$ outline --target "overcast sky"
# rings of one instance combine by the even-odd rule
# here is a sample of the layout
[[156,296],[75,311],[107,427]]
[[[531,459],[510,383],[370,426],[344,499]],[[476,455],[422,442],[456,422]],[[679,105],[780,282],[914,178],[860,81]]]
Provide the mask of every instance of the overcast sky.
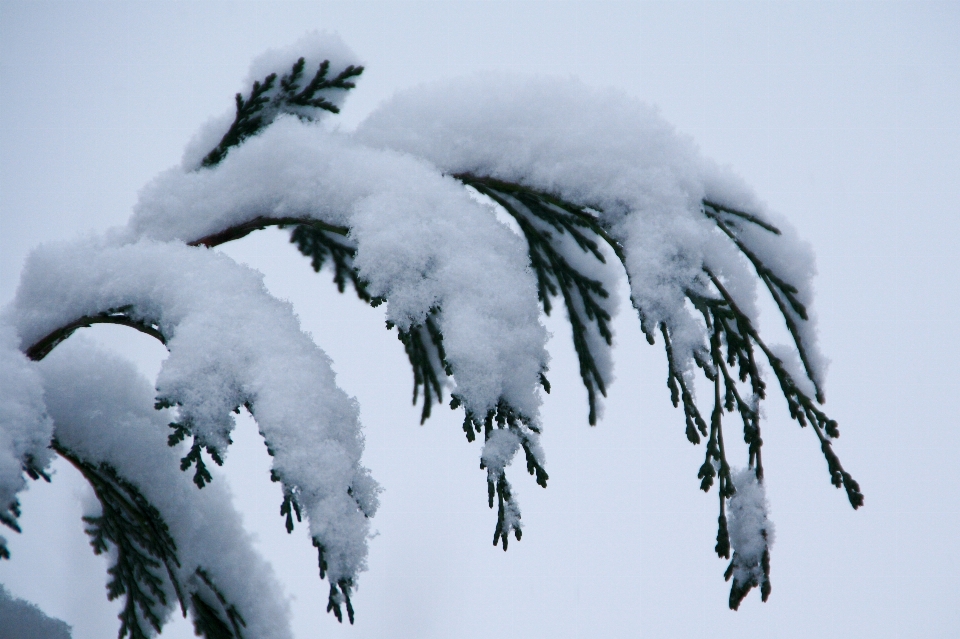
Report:
[[[490,545],[496,514],[486,508],[484,474],[476,468],[480,447],[464,442],[457,414],[444,410],[420,428],[418,410],[410,406],[411,375],[400,342],[383,328],[382,314],[335,292],[327,274],[315,275],[279,231],[260,232],[224,250],[264,272],[270,291],[293,302],[305,327],[333,359],[341,386],[360,400],[367,437],[366,462],[385,489],[367,571],[361,576],[355,627],[341,627],[323,609],[327,598],[307,536],[283,533],[279,493],[267,476],[268,461],[253,424],[243,422],[225,469],[242,511],[293,600],[296,637],[734,637],[955,637],[960,635],[960,528],[957,315],[960,290],[960,3],[760,2],[278,2],[1,2],[0,7],[0,305],[11,301],[28,250],[44,241],[101,231],[126,221],[140,186],[178,160],[193,132],[209,118],[230,110],[252,57],[316,29],[337,31],[368,67],[339,119],[349,129],[395,90],[483,68],[577,77],[594,86],[612,86],[660,107],[664,117],[695,139],[705,154],[738,171],[772,209],[788,217],[817,253],[816,303],[823,349],[831,360],[826,409],[842,426],[837,451],[866,494],[866,506],[856,513],[831,485],[815,436],[789,420],[783,402],[769,401],[764,429],[766,481],[777,531],[769,603],[752,593],[738,612],[727,611],[726,563],[715,557],[716,498],[699,492],[696,474],[704,451],[685,442],[682,412],[670,407],[663,354],[641,340],[635,315],[625,309],[617,324],[617,374],[603,422],[591,430],[566,326],[550,320],[553,392],[543,408],[550,487],[544,491],[522,472],[513,472],[525,523],[524,538],[506,553]],[[35,485],[23,497],[23,535],[8,534],[13,559],[0,565],[0,583],[73,625],[76,639],[110,637],[119,625],[105,597],[105,562],[93,556],[80,526],[81,503],[90,493],[72,469],[59,462],[53,485]],[[100,327],[86,331],[155,374],[164,351],[145,337]],[[163,637],[191,637],[192,629],[180,620]]]

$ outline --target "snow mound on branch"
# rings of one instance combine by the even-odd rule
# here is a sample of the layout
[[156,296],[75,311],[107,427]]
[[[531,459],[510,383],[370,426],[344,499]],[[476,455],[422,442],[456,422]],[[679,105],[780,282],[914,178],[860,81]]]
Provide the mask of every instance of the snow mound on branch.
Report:
[[260,274],[211,250],[145,240],[134,244],[114,245],[104,240],[45,245],[29,256],[11,313],[24,345],[30,344],[57,327],[110,310],[125,309],[130,318],[159,328],[170,352],[157,381],[158,400],[177,407],[177,422],[187,427],[198,444],[223,456],[230,442],[234,410],[248,404],[273,455],[273,471],[284,487],[284,492],[303,507],[309,519],[311,535],[323,545],[332,581],[353,580],[365,567],[369,521],[378,506],[378,487],[360,462],[363,444],[356,402],[337,387],[329,358],[302,331],[290,305],[267,294]]
[[[253,549],[250,536],[243,530],[239,514],[233,509],[227,485],[219,480],[201,490],[192,483],[189,474],[179,471],[179,459],[186,451],[184,445],[170,449],[166,440],[169,411],[153,410],[153,390],[132,364],[95,346],[80,336],[63,343],[39,364],[49,409],[55,423],[59,443],[82,460],[96,464],[104,462],[116,469],[121,477],[133,483],[158,511],[166,522],[177,547],[179,560],[178,580],[189,588],[198,567],[206,571],[231,605],[235,605],[243,617],[249,636],[282,639],[291,638],[288,605],[270,567]],[[166,619],[175,611],[178,601],[170,583],[166,583],[168,607],[159,613]]]
[[[54,454],[48,447],[53,435],[53,424],[46,412],[41,379],[35,367],[18,349],[17,338],[14,328],[7,323],[7,316],[0,319],[0,521],[15,530],[18,507],[17,494],[27,486],[23,471],[25,465],[29,464],[39,471],[47,468]],[[0,535],[0,549],[6,550],[6,540]]]
[[265,131],[236,148],[213,170],[187,171],[175,168],[159,176],[142,191],[125,238],[193,241],[260,216],[310,218],[349,228],[358,250],[354,264],[374,295],[387,297],[387,317],[403,330],[422,323],[433,308],[440,308],[438,322],[459,395],[468,409],[482,416],[502,399],[533,420],[539,411],[538,377],[547,364],[546,331],[540,323],[535,280],[529,267],[525,244],[459,184],[427,163],[404,154],[365,147],[350,138],[292,118],[281,118]]
[[[480,73],[471,77],[445,81],[400,92],[361,123],[355,137],[372,146],[402,151],[427,160],[449,174],[467,173],[518,183],[600,211],[602,222],[623,246],[634,302],[643,313],[648,335],[663,321],[671,330],[677,365],[689,371],[694,353],[705,348],[705,333],[686,303],[687,291],[712,296],[704,266],[720,278],[746,314],[756,322],[756,276],[738,249],[701,210],[703,199],[746,211],[769,224],[770,217],[738,176],[701,157],[692,140],[677,133],[653,108],[616,91],[593,89],[576,80]],[[799,291],[797,297],[808,307],[812,297],[812,252],[779,220],[782,236],[746,222],[735,227],[746,245]],[[821,385],[825,360],[817,353],[813,318],[799,325],[814,380]]]
[[729,537],[734,554],[731,567],[735,590],[738,585],[750,584],[759,586],[767,580],[764,570],[764,561],[769,562],[769,549],[774,544],[775,534],[773,522],[768,518],[769,507],[765,494],[765,488],[757,478],[754,468],[745,468],[731,472],[731,478],[736,489],[728,504]]

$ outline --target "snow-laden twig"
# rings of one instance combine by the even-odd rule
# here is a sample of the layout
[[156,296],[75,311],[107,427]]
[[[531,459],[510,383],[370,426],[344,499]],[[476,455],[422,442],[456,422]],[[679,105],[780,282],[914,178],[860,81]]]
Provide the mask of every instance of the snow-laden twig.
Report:
[[200,491],[176,465],[184,450],[167,447],[164,431],[171,415],[153,409],[153,389],[131,364],[81,339],[75,339],[55,350],[37,366],[43,380],[48,409],[57,430],[53,448],[76,467],[91,484],[101,509],[84,517],[95,552],[110,555],[109,599],[122,598],[120,636],[147,637],[159,632],[179,605],[208,639],[254,637],[291,638],[288,610],[270,566],[256,554],[235,510],[227,486],[220,480]]
[[[838,424],[823,413],[826,361],[817,348],[812,299],[813,256],[791,228],[765,210],[737,176],[702,158],[690,140],[677,134],[653,109],[612,91],[596,91],[574,81],[482,76],[431,85],[398,95],[371,115],[354,134],[332,133],[311,122],[335,111],[362,68],[339,41],[313,36],[299,45],[306,52],[274,51],[254,63],[249,93],[237,95],[236,113],[206,125],[186,151],[182,166],[163,173],[144,189],[128,227],[107,240],[44,248],[31,258],[12,313],[25,353],[38,361],[80,327],[103,322],[123,324],[159,338],[172,351],[158,381],[158,408],[176,408],[171,445],[193,438],[182,461],[200,487],[211,480],[202,451],[219,463],[230,442],[233,409],[253,412],[274,458],[274,478],[283,482],[287,527],[306,512],[330,589],[328,610],[354,620],[350,593],[365,556],[366,518],[376,509],[376,487],[359,463],[361,444],[354,405],[335,387],[327,358],[300,333],[289,309],[264,294],[259,278],[196,247],[213,247],[269,226],[292,227],[291,240],[318,271],[329,264],[341,293],[349,282],[364,302],[386,305],[387,328],[396,328],[414,370],[414,404],[423,392],[423,421],[449,391],[452,408],[464,407],[467,440],[485,433],[480,465],[487,471],[489,505],[499,503],[494,545],[521,536],[520,511],[504,470],[521,449],[538,484],[546,486],[539,408],[549,360],[537,303],[550,314],[554,297],[563,297],[594,425],[611,381],[616,279],[622,264],[642,330],[651,344],[661,335],[668,359],[667,383],[674,405],[683,407],[690,442],[708,441],[698,476],[705,491],[719,484],[717,554],[728,557],[733,546],[731,608],[756,584],[769,595],[769,539],[758,556],[758,533],[771,534],[764,500],[759,407],[768,392],[760,355],[769,365],[794,419],[816,431],[834,485],[843,486],[854,509],[864,497],[831,448]],[[794,344],[769,346],[758,332],[757,283],[772,296]],[[739,412],[753,480],[729,468],[724,440],[723,413]],[[41,404],[15,416],[0,434],[48,428]],[[0,486],[14,522],[21,472],[0,467]],[[46,461],[31,462],[17,436],[0,442],[13,461],[37,476]],[[698,369],[713,390],[709,425],[695,398]],[[13,355],[10,366],[30,403],[30,368]],[[519,238],[493,214],[497,205],[519,225]],[[195,572],[213,600],[227,605],[217,587]],[[297,393],[297,388],[322,388],[319,394]]]
[[24,346],[80,319],[119,309],[132,321],[156,327],[170,351],[157,382],[157,407],[176,407],[171,446],[189,437],[193,441],[181,463],[182,470],[195,467],[194,480],[200,488],[211,480],[202,451],[219,464],[227,453],[235,410],[245,406],[254,415],[273,459],[272,475],[309,519],[311,536],[317,541],[331,583],[353,583],[365,565],[370,516],[376,511],[378,488],[359,461],[363,446],[356,404],[337,387],[329,359],[301,330],[289,306],[267,295],[260,275],[206,249],[147,241],[124,245],[90,242],[47,246],[30,256],[11,313]]

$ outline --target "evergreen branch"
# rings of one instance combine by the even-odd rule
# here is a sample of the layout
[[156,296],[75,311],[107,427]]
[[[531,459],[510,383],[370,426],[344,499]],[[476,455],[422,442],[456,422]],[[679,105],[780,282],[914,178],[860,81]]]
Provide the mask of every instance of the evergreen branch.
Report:
[[839,429],[836,421],[829,418],[797,384],[786,368],[781,359],[777,357],[763,341],[747,316],[740,311],[732,297],[716,276],[707,270],[707,274],[733,314],[737,317],[737,322],[745,334],[762,350],[779,382],[791,416],[802,426],[806,426],[809,421],[821,442],[821,449],[827,462],[832,484],[838,487],[844,487],[852,507],[856,509],[863,505],[864,499],[858,484],[849,473],[844,470],[832,448],[829,438],[839,438]]
[[84,460],[54,439],[50,447],[76,467],[91,485],[102,507],[102,515],[83,518],[94,552],[99,555],[108,551],[111,544],[116,547],[116,563],[107,570],[111,578],[107,585],[109,601],[125,595],[124,605],[119,615],[121,622],[119,638],[130,635],[131,639],[146,639],[151,634],[141,623],[146,622],[159,634],[163,622],[156,609],[167,605],[163,570],[173,587],[182,609],[186,615],[186,603],[182,589],[176,577],[176,569],[180,567],[176,545],[165,522],[157,509],[147,500],[136,486],[119,475],[114,467],[104,462],[97,465]]
[[781,278],[760,259],[719,215],[720,211],[739,216],[779,235],[779,230],[750,215],[719,206],[704,199],[702,210],[706,216],[714,220],[718,227],[737,247],[753,265],[758,275],[770,292],[779,309],[798,351],[808,377],[815,387],[817,399],[821,404],[824,400],[823,392],[818,383],[797,324],[793,316],[795,313],[801,320],[808,320],[807,308],[796,298],[798,289]]
[[34,361],[39,361],[46,357],[54,348],[72,335],[79,328],[89,327],[95,324],[107,323],[128,326],[155,338],[166,346],[166,338],[156,323],[135,318],[132,314],[133,307],[128,305],[121,307],[108,309],[95,315],[83,316],[56,329],[26,348],[24,352],[28,358]]
[[[18,533],[22,532],[18,522],[21,512],[21,507],[19,499],[15,498],[7,504],[0,506],[0,523]],[[49,484],[51,480],[50,475],[39,465],[31,454],[25,454],[21,462],[21,468],[33,481],[42,478]],[[0,535],[0,559],[10,559],[10,553],[5,541]]]
[[246,236],[254,231],[264,229],[270,226],[275,226],[282,228],[289,226],[305,226],[318,231],[323,231],[345,237],[349,231],[347,228],[329,224],[310,217],[282,217],[276,218],[261,215],[247,221],[187,243],[190,246],[197,246],[214,247]]
[[[21,506],[19,500],[15,498],[0,511],[0,522],[14,531],[18,533],[22,532],[18,522],[18,519],[21,514]],[[0,535],[0,560],[5,559],[10,559],[11,555],[4,538]]]
[[[531,198],[556,207],[578,220],[558,220],[565,229],[569,226],[574,228],[578,227],[588,229],[606,242],[621,261],[625,261],[625,256],[622,245],[605,230],[597,217],[589,212],[590,208],[598,212],[598,207],[582,207],[571,203],[551,194],[536,190],[513,183],[497,180],[493,178],[476,176],[470,173],[462,173],[451,176],[466,184],[475,188],[477,184],[484,185],[495,190],[517,197],[523,202],[523,198]],[[593,241],[583,236],[584,245],[589,246]],[[597,255],[601,262],[605,261],[601,255]]]
[[201,167],[210,167],[219,163],[226,155],[230,148],[238,145],[247,138],[259,132],[268,122],[264,123],[263,112],[264,108],[270,101],[268,95],[276,80],[276,73],[267,75],[263,82],[255,81],[251,89],[249,97],[245,101],[241,93],[235,94],[236,112],[234,121],[217,146],[204,157],[201,163]]
[[731,545],[729,535],[728,521],[726,515],[726,499],[722,492],[718,490],[719,500],[718,533],[716,538],[717,542],[714,549],[719,558],[730,558]]
[[727,411],[735,410],[740,413],[744,427],[744,441],[748,446],[749,466],[754,468],[758,480],[763,480],[763,471],[761,454],[762,440],[760,436],[759,413],[751,404],[744,400],[740,394],[735,381],[730,374],[726,364],[720,357],[717,361],[718,367],[723,377],[726,398],[725,402]]
[[[722,212],[748,221],[776,235],[782,235],[782,232],[776,227],[754,215],[735,209],[721,205],[705,198],[701,201],[703,205],[717,212]],[[709,212],[707,215],[713,217]]]
[[[720,376],[714,376],[714,406],[711,416],[710,434],[706,450],[705,460],[698,473],[698,479],[701,479],[701,490],[708,492],[713,483],[714,477],[718,478],[718,490],[722,498],[728,498],[736,492],[730,477],[730,468],[725,455],[722,428],[722,416],[724,405],[721,399],[721,380]],[[718,354],[720,337],[715,332],[711,339],[713,351]]]
[[[435,319],[441,310],[435,306],[429,313],[423,324],[412,326],[407,330],[397,327],[398,338],[403,344],[414,373],[413,404],[416,405],[419,395],[419,390],[422,385],[424,399],[421,420],[421,425],[429,418],[434,400],[438,403],[442,403],[442,383],[436,370],[440,369],[447,375],[452,375],[453,371],[446,359],[446,355],[442,342],[442,334]],[[388,330],[396,327],[393,322],[387,321]]]
[[[769,546],[765,546],[760,565],[763,575],[759,583],[754,573],[750,570],[750,578],[744,581],[740,581],[740,572],[735,569],[742,566],[743,557],[736,551],[724,574],[725,581],[729,581],[733,577],[729,599],[729,609],[737,610],[745,597],[753,588],[759,586],[761,590],[761,601],[766,602],[771,591],[770,578],[770,559]],[[746,569],[754,568],[756,564],[744,566]],[[766,540],[766,530],[763,534]]]
[[246,622],[235,606],[229,602],[213,581],[209,574],[202,567],[198,567],[194,573],[206,587],[212,592],[219,607],[211,603],[200,595],[199,588],[191,594],[193,621],[196,636],[205,636],[208,639],[243,639],[241,627],[246,627]]
[[297,522],[302,522],[302,514],[300,504],[292,490],[285,486],[284,489],[284,498],[280,510],[281,517],[285,517],[285,526],[288,534],[292,533],[294,529],[293,516],[295,513]]
[[350,598],[350,591],[353,586],[352,580],[345,579],[338,582],[330,584],[330,589],[328,597],[327,612],[332,612],[341,624],[343,620],[343,613],[340,605],[345,605],[349,622],[352,626],[355,620],[354,611]]
[[[537,427],[532,424],[529,419],[514,409],[505,401],[501,399],[496,408],[490,410],[482,418],[471,411],[466,411],[463,427],[469,442],[474,441],[474,432],[478,433],[483,432],[485,441],[489,440],[495,429],[507,429],[517,437],[524,452],[528,473],[536,477],[537,484],[546,489],[549,476],[533,452],[535,444],[531,433],[539,433]],[[488,506],[493,509],[493,500],[496,495],[498,503],[498,517],[493,540],[493,546],[501,544],[504,551],[508,549],[509,533],[513,533],[516,540],[520,540],[522,536],[519,506],[512,494],[511,486],[505,475],[505,469],[494,470],[488,468]],[[451,408],[458,408],[463,401],[455,395],[451,403]],[[486,464],[481,460],[480,469],[487,469]]]
[[[223,466],[223,460],[217,447],[208,443],[204,443],[193,431],[192,424],[189,419],[182,422],[170,422],[169,427],[174,430],[168,437],[168,446],[173,447],[184,441],[188,436],[194,439],[188,452],[181,460],[180,469],[185,472],[192,466],[196,465],[193,481],[201,489],[213,479],[203,460],[201,452],[204,448],[213,461],[219,466]],[[166,398],[159,398],[155,404],[155,409],[169,408],[180,404],[171,402]],[[228,433],[222,433],[228,445],[233,443]]]
[[[0,510],[0,523],[18,533],[22,532],[17,520],[22,513],[19,500],[16,498],[6,506],[4,510]],[[0,544],[0,557],[9,559],[9,555],[5,545]]]
[[328,60],[323,61],[311,81],[301,88],[300,84],[305,66],[305,59],[301,57],[292,67],[290,72],[281,78],[278,86],[276,73],[271,73],[261,81],[255,81],[246,100],[239,92],[235,97],[236,109],[235,119],[216,147],[203,158],[200,167],[212,167],[220,163],[230,150],[268,126],[281,114],[291,114],[307,120],[314,119],[307,109],[317,109],[339,114],[339,108],[319,93],[324,91],[353,89],[356,85],[349,79],[358,77],[364,70],[362,66],[349,65],[332,79],[326,79],[330,64]]
[[324,60],[320,65],[317,72],[312,79],[303,89],[298,92],[299,84],[305,64],[305,59],[301,57],[294,65],[291,74],[283,76],[280,89],[284,102],[295,106],[319,108],[334,113],[339,113],[339,108],[321,96],[317,98],[317,92],[333,88],[346,90],[355,88],[355,84],[348,79],[358,77],[364,70],[362,66],[349,65],[332,80],[326,79],[330,64],[328,60]]
[[548,316],[552,309],[550,297],[562,295],[567,309],[579,362],[581,378],[588,394],[589,407],[589,423],[595,426],[597,418],[597,392],[606,397],[606,385],[600,372],[586,334],[586,326],[592,322],[607,345],[612,344],[611,317],[600,301],[610,297],[602,283],[584,275],[564,258],[560,244],[551,231],[540,226],[544,224],[560,235],[568,233],[582,251],[592,254],[601,264],[606,262],[594,237],[602,237],[617,250],[617,245],[603,230],[596,219],[582,209],[551,196],[517,185],[465,174],[454,176],[493,200],[507,211],[518,223],[527,241],[531,264],[537,277],[538,296]]
[[676,362],[668,327],[665,323],[661,323],[660,327],[663,335],[668,363],[668,373],[667,384],[671,394],[671,401],[676,408],[682,400],[686,422],[686,434],[689,441],[695,445],[700,443],[699,433],[707,437],[707,426],[701,415],[691,392],[681,371]]
[[[350,592],[353,587],[352,579],[342,579],[336,582],[331,579],[326,612],[332,612],[341,624],[343,620],[343,612],[341,606],[345,604],[349,622],[353,626],[355,617],[353,607],[350,598]],[[318,551],[318,563],[320,578],[324,580],[327,576],[328,567],[325,556],[325,548],[317,537],[313,537],[312,542]]]
[[377,307],[384,299],[371,297],[366,284],[352,264],[356,254],[356,246],[346,238],[349,229],[318,223],[300,223],[295,226],[290,239],[304,256],[311,258],[311,263],[315,272],[319,272],[328,259],[332,262],[334,273],[334,281],[340,293],[344,293],[347,281],[351,283],[357,295],[361,300]]
[[[337,581],[330,581],[330,588],[328,599],[327,612],[332,612],[341,624],[343,620],[343,613],[341,605],[345,605],[350,625],[354,623],[355,613],[350,598],[350,592],[353,586],[352,580],[348,578]],[[301,517],[302,511],[295,491],[284,485],[284,500],[281,506],[280,515],[286,517],[286,528],[288,533],[292,533],[294,528],[293,517],[294,512],[298,522],[302,521]],[[325,553],[325,548],[319,538],[313,536],[312,543],[318,552],[318,561],[319,575],[321,579],[327,578],[328,568]],[[274,471],[271,471],[271,480],[276,481],[281,481]],[[348,489],[348,493],[353,497],[352,489]],[[362,509],[358,501],[357,506],[362,513]]]

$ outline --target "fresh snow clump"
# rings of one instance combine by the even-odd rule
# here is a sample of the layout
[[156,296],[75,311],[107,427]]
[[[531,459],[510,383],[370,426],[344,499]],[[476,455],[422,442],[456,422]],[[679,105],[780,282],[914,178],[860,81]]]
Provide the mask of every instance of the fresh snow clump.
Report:
[[[402,91],[363,121],[354,135],[368,145],[402,151],[431,161],[443,172],[491,177],[546,192],[598,212],[602,223],[622,246],[634,303],[640,311],[647,336],[653,338],[661,321],[670,330],[675,364],[682,373],[691,374],[694,358],[708,361],[705,330],[686,301],[688,292],[713,298],[705,268],[722,280],[741,310],[756,323],[755,273],[734,244],[702,210],[703,199],[747,211],[765,223],[769,216],[738,177],[701,157],[693,142],[664,121],[655,109],[614,90],[595,90],[576,80],[481,74]],[[811,299],[812,258],[809,247],[797,240],[794,232],[778,220],[781,236],[748,223],[732,225],[742,242],[799,291],[797,297],[808,306]],[[816,349],[813,321],[800,322],[799,328],[811,378],[819,386],[822,382],[824,360]]]
[[764,486],[756,477],[755,468],[744,468],[730,473],[737,493],[730,498],[728,508],[729,534],[733,555],[727,578],[733,577],[733,587],[731,591],[731,606],[737,608],[739,601],[734,602],[736,594],[741,599],[751,587],[760,586],[764,601],[769,593],[769,550],[774,542],[774,527],[768,516],[769,507],[766,499]]
[[11,313],[25,347],[57,328],[80,318],[123,309],[131,319],[156,328],[164,337],[170,353],[156,383],[160,406],[176,406],[177,434],[194,440],[187,466],[196,464],[195,481],[201,486],[207,481],[201,448],[215,460],[225,456],[234,424],[233,411],[245,406],[253,413],[273,459],[273,474],[283,484],[285,496],[306,513],[312,535],[323,548],[332,582],[351,581],[365,568],[369,520],[378,507],[378,487],[360,461],[363,445],[356,402],[337,387],[329,358],[302,332],[289,304],[275,299],[265,291],[261,275],[212,250],[144,240],[138,243],[115,245],[100,240],[42,246],[29,256]]
[[[190,475],[179,470],[179,460],[187,451],[186,446],[168,447],[166,437],[171,412],[154,410],[153,390],[132,364],[95,346],[80,336],[63,343],[39,364],[50,413],[55,423],[59,444],[86,463],[111,465],[124,479],[134,484],[163,517],[176,544],[180,564],[176,571],[179,583],[190,592],[206,592],[196,570],[204,570],[229,603],[239,610],[245,623],[244,635],[269,639],[291,639],[288,605],[269,565],[254,551],[249,533],[244,532],[239,514],[234,510],[226,482],[219,480],[201,490],[192,483]],[[164,620],[174,613],[179,601],[171,583],[165,578],[167,606],[154,612]],[[206,593],[214,606],[217,599]],[[157,575],[167,578],[161,567]]]
[[[9,317],[5,315],[0,318],[0,522],[18,532],[19,503],[16,495],[26,487],[24,469],[31,468],[35,472],[43,472],[52,461],[53,453],[48,447],[53,435],[53,424],[46,411],[42,383],[35,364],[31,362],[19,351],[15,329],[7,323]],[[0,535],[0,558],[9,557],[5,539]]]

